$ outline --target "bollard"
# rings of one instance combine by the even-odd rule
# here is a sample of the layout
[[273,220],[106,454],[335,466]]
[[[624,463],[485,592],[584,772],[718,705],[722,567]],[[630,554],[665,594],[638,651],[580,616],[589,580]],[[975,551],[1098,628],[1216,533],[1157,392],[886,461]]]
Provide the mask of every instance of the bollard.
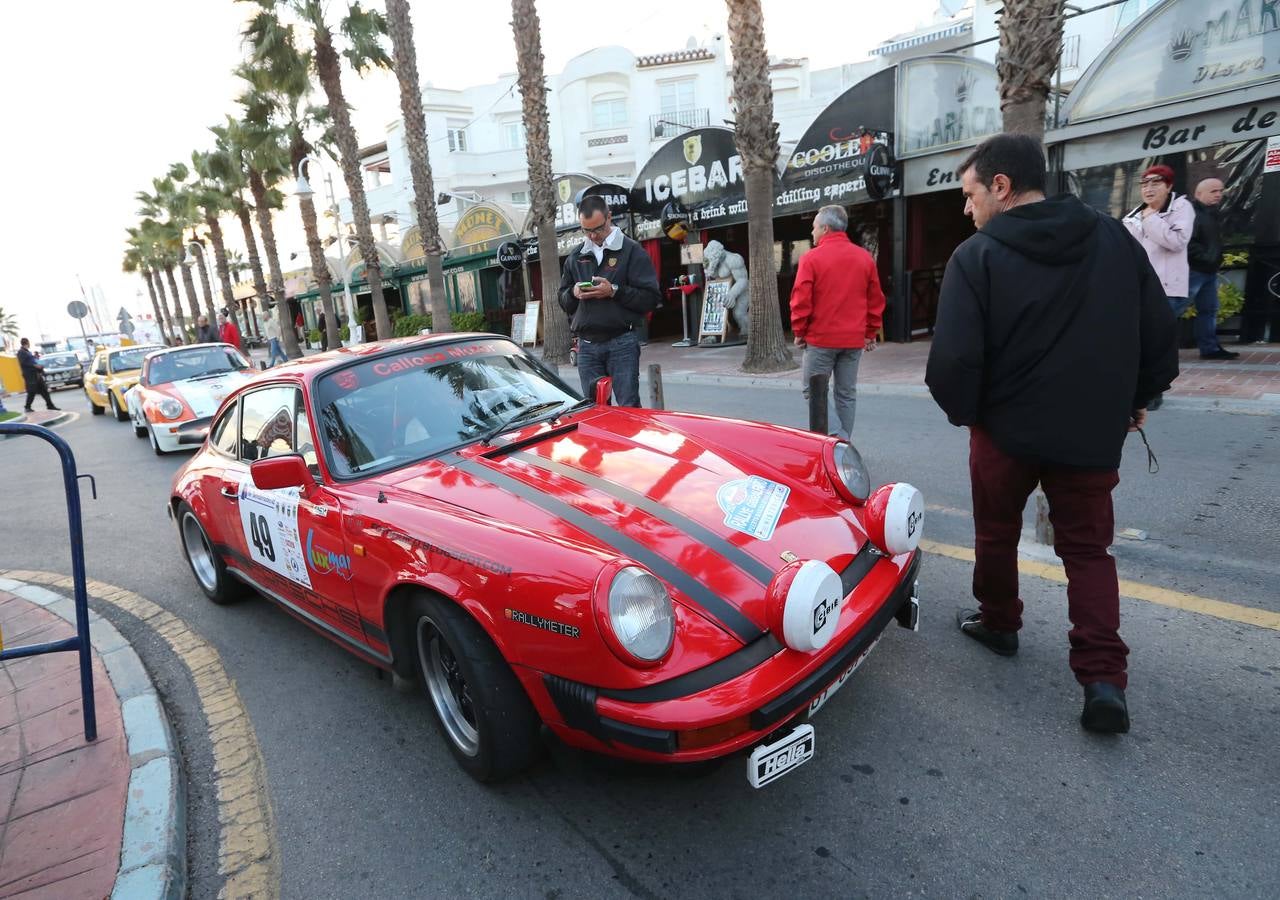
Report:
[[1035,507],[1035,532],[1036,540],[1040,543],[1052,546],[1054,542],[1054,534],[1052,525],[1049,518],[1049,507],[1047,498],[1042,489],[1037,487],[1034,493]]
[[660,364],[653,363],[648,365],[648,375],[650,395],[650,408],[656,410],[664,410],[665,408]]
[[828,375],[814,374],[809,381],[809,430],[824,435],[829,434],[828,403]]

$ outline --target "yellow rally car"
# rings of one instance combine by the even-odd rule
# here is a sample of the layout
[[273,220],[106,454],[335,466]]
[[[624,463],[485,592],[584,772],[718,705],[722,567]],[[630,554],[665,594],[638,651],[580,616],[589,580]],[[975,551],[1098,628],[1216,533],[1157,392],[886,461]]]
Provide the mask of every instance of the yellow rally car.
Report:
[[127,421],[129,417],[125,394],[137,384],[144,356],[163,346],[155,344],[121,347],[99,347],[84,378],[84,389],[93,415],[102,415],[109,407],[118,421]]

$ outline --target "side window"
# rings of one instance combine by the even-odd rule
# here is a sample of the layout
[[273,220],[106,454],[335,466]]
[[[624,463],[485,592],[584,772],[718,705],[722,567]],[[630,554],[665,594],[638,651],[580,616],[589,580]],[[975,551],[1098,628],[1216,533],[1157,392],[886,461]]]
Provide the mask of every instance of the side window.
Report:
[[295,446],[294,440],[296,396],[297,392],[295,388],[282,386],[266,388],[243,395],[241,401],[240,458],[250,461],[293,453]]
[[94,373],[98,375],[104,375],[108,374],[107,365],[107,358],[105,354],[98,356],[95,362]]
[[304,402],[300,391],[295,391],[296,396],[295,443],[297,452],[301,454],[307,466],[314,474],[318,474],[319,470],[316,450]]
[[235,426],[238,404],[233,403],[213,426],[210,433],[210,445],[216,450],[234,458],[236,451],[236,440],[238,431]]

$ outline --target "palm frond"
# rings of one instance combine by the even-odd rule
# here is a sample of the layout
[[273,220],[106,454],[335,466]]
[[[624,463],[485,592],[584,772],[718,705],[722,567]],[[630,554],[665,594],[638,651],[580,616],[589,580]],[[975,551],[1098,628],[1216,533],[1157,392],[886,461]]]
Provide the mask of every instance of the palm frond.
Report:
[[340,28],[350,45],[343,53],[354,70],[361,73],[370,68],[392,69],[392,61],[382,43],[382,38],[388,34],[385,16],[379,11],[362,7],[358,1],[349,6],[348,14],[343,18]]

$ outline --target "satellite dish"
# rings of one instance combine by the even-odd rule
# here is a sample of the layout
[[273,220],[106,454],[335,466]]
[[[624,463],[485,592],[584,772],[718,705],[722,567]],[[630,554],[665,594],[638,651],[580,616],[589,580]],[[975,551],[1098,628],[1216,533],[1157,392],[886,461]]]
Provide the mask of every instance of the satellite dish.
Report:
[[968,4],[968,0],[940,0],[940,9],[949,17],[953,17]]

